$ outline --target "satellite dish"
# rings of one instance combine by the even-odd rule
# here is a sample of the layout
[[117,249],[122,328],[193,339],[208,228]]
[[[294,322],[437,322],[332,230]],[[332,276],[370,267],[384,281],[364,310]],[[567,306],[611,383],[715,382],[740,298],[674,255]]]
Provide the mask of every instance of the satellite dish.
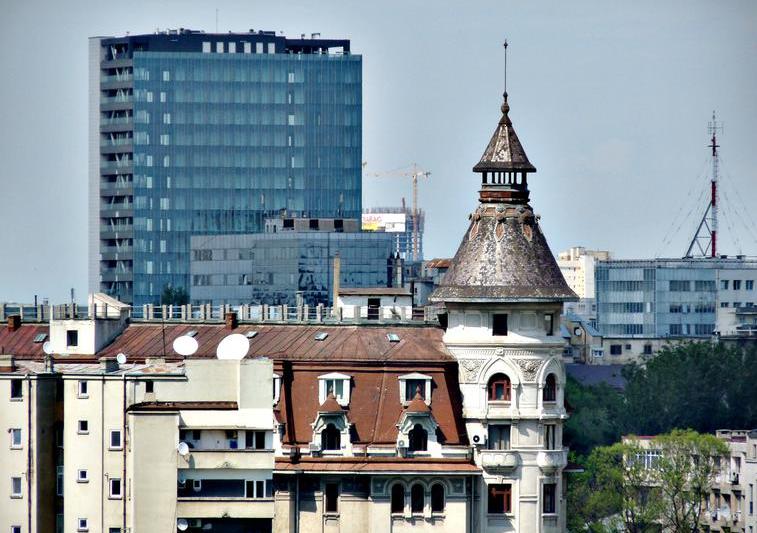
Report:
[[46,341],[43,345],[43,350],[45,354],[49,355],[53,354],[53,349],[52,345],[50,341]]
[[116,360],[119,365],[122,365],[126,363],[127,362],[127,358],[126,354],[122,353],[118,353],[116,357]]
[[583,332],[581,328],[579,327],[575,327],[574,330],[574,335],[579,336],[579,337],[582,336]]
[[197,341],[194,337],[183,335],[176,338],[173,343],[173,347],[174,351],[180,355],[185,356],[191,356],[198,350],[199,346]]
[[249,340],[244,334],[231,334],[223,339],[219,344],[216,351],[216,355],[218,359],[227,360],[240,360],[244,358],[249,350],[250,345]]
[[187,443],[182,441],[177,446],[177,450],[180,456],[184,457],[188,455],[189,453],[189,447]]
[[183,518],[179,518],[177,521],[177,529],[180,531],[185,531],[187,530],[189,525],[187,520]]

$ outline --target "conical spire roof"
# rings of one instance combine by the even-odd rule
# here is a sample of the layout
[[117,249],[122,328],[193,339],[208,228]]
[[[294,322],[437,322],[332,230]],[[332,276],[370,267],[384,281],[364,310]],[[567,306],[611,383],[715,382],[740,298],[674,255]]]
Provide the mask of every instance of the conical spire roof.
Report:
[[[568,301],[578,299],[568,286],[545,239],[529,201],[526,174],[534,171],[514,130],[508,114],[510,109],[506,97],[502,109],[503,114],[481,160],[474,168],[474,172],[481,172],[483,176],[479,207],[470,215],[470,225],[440,286],[432,294],[429,300],[439,302],[463,302]],[[522,174],[521,180],[514,174]]]
[[473,172],[519,171],[535,172],[536,168],[531,164],[509,118],[509,112],[510,108],[507,99],[507,93],[504,92],[504,101],[501,107],[502,115],[496,128],[480,160],[473,168]]

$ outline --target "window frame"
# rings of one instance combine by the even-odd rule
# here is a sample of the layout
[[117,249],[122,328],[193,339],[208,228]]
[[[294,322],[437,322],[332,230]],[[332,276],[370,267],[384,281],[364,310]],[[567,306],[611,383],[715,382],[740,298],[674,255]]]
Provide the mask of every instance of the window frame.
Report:
[[501,336],[503,337],[509,335],[508,318],[508,313],[492,313],[492,336]]
[[[23,433],[22,428],[9,428],[10,440],[10,449],[23,449]],[[16,435],[18,435],[18,442],[16,445],[14,437]]]
[[77,469],[77,477],[76,479],[77,483],[88,483],[90,480],[87,469]]
[[323,493],[324,514],[332,515],[338,515],[339,511],[339,504],[340,488],[338,482],[329,481],[324,484]]
[[[123,450],[123,435],[121,429],[110,429],[109,434],[108,450]],[[116,445],[113,444],[113,438],[114,434],[118,434],[118,444]]]
[[544,445],[546,450],[558,450],[557,445],[557,424],[544,424],[544,428],[543,432],[544,436]]
[[78,517],[77,520],[77,532],[84,532],[89,531],[89,525],[88,518],[84,518]]
[[[553,482],[545,482],[542,486],[542,515],[552,515],[557,514],[557,484]],[[548,494],[548,487],[549,489],[550,494]]]
[[[23,480],[21,476],[11,476],[11,484],[10,497],[14,499],[19,499],[23,498]],[[16,486],[15,488],[16,482],[18,485],[18,491],[16,491]]]
[[[321,451],[341,451],[341,431],[337,428],[335,423],[330,422],[325,425],[321,431]],[[329,429],[332,428],[333,432]]]
[[[487,514],[492,515],[499,516],[512,514],[512,484],[508,483],[501,483],[499,484],[489,484],[487,487]],[[502,496],[502,510],[493,510],[492,508],[493,498],[498,496]]]
[[[109,478],[108,483],[108,499],[117,499],[119,500],[123,498],[123,484],[121,478]],[[114,482],[118,482],[118,494],[114,494],[113,487]]]
[[[446,509],[446,488],[443,483],[437,482],[432,484],[431,489],[431,510],[432,514],[443,514]],[[437,488],[441,490],[441,509],[438,508],[438,500],[439,494],[435,494],[435,490],[437,490]]]
[[545,379],[545,383],[544,387],[542,391],[542,401],[545,403],[557,403],[557,391],[558,387],[557,383],[557,379],[554,373],[548,373]]
[[408,452],[428,452],[428,432],[421,423],[416,423],[408,432]]
[[78,334],[79,332],[76,328],[71,330],[66,330],[66,348],[72,348],[70,347],[77,348],[79,345],[79,341]]
[[[396,515],[405,513],[406,494],[407,492],[404,483],[400,482],[395,482],[392,486],[390,490],[390,514]],[[398,494],[394,494],[397,490],[401,491],[401,499]],[[395,500],[395,496],[399,498],[399,502]]]
[[[490,377],[487,383],[487,402],[512,402],[512,382],[508,375],[504,373],[496,373]],[[504,398],[500,399],[496,398],[496,385],[501,384],[504,386],[503,393]]]
[[[510,450],[512,443],[512,424],[489,424],[487,427],[487,436],[486,449],[499,451]],[[492,442],[496,440],[492,438],[492,433],[499,433],[500,438],[495,441],[499,443],[503,441],[502,436],[506,435],[506,447],[492,447]]]
[[10,380],[10,401],[22,401],[24,397],[23,390],[23,379],[18,378],[14,378]]
[[424,513],[425,509],[425,503],[426,497],[424,485],[419,482],[415,482],[410,489],[410,511],[411,515],[420,515]]
[[[89,431],[88,420],[84,419],[80,419],[77,423],[77,434],[81,435],[85,435],[89,434]],[[82,424],[83,424],[87,427],[84,429],[82,429]]]
[[89,397],[88,390],[88,380],[78,380],[77,385],[77,398],[85,399]]
[[342,380],[342,393],[338,395],[336,389],[333,392],[338,404],[344,407],[349,405],[350,400],[351,376],[344,374],[334,372],[318,376],[319,405],[324,403],[328,396],[329,382],[334,381],[334,382]]

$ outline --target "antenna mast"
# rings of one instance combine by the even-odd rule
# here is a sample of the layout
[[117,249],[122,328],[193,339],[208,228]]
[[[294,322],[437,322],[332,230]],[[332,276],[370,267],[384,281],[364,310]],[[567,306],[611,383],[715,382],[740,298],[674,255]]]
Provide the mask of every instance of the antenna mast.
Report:
[[708,130],[711,135],[711,143],[707,146],[711,148],[712,154],[711,197],[706,210],[691,242],[686,253],[685,257],[693,257],[692,252],[696,245],[701,255],[698,257],[708,257],[715,258],[717,254],[718,208],[718,194],[719,160],[718,148],[721,146],[717,144],[717,133],[723,129],[722,124],[717,121],[715,112],[713,110],[712,120],[708,125]]
[[504,47],[504,93],[505,101],[507,98],[507,54],[508,42],[506,38],[503,45]]

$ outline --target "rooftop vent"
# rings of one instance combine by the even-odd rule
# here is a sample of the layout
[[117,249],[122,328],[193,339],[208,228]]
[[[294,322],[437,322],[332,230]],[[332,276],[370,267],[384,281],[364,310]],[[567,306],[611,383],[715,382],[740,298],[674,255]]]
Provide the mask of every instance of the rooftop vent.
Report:
[[251,339],[257,336],[258,332],[256,331],[249,331],[244,335],[249,339]]
[[395,343],[400,341],[400,336],[395,333],[387,333],[387,335],[386,336],[389,341],[390,342]]
[[314,338],[317,341],[323,341],[328,337],[328,333],[324,332],[320,332],[316,334]]

